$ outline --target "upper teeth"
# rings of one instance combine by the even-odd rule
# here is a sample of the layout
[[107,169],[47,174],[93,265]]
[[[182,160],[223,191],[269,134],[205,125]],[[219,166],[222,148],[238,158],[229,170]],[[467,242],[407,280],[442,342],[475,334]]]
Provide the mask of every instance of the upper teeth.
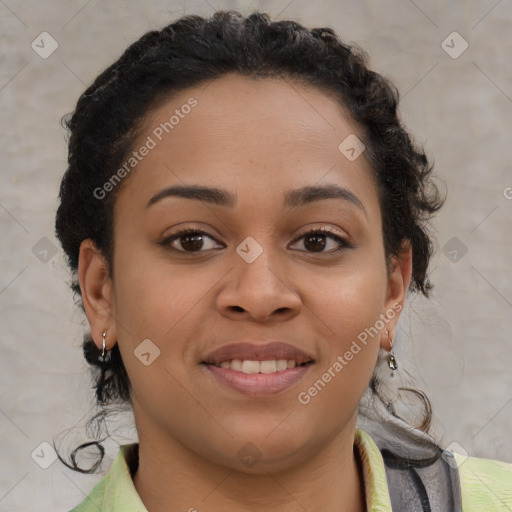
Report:
[[238,360],[222,361],[219,365],[224,368],[229,368],[236,371],[240,371],[246,373],[271,373],[296,367],[296,361],[283,359],[275,360],[256,361],[254,360]]

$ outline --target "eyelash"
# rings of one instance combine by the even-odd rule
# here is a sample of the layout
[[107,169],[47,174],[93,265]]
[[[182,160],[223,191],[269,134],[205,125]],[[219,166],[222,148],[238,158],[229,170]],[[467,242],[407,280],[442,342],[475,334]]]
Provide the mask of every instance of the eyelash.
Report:
[[[341,237],[331,229],[326,227],[321,227],[306,232],[301,235],[291,243],[294,244],[303,238],[311,235],[318,234],[325,235],[334,240],[341,246],[335,250],[318,252],[310,251],[300,251],[312,254],[337,254],[353,247],[347,240]],[[203,250],[195,251],[186,251],[170,247],[172,242],[186,235],[204,235],[218,243],[211,235],[201,230],[188,227],[183,227],[157,244],[164,247],[168,247],[176,252],[188,254],[199,254],[197,253],[207,252]]]

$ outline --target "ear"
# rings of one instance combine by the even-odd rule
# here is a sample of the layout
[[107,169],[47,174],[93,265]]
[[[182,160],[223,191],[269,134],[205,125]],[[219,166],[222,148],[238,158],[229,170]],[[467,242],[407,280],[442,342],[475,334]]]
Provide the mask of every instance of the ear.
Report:
[[113,287],[108,264],[104,256],[91,239],[86,239],[81,243],[79,255],[78,270],[78,275],[83,304],[90,327],[92,337],[98,348],[102,349],[102,333],[106,331],[106,346],[109,351],[117,340],[114,305]]
[[[381,347],[387,351],[391,350],[395,334],[396,325],[398,321],[400,314],[403,309],[408,288],[411,280],[412,270],[412,248],[409,240],[403,242],[398,258],[394,255],[391,259],[392,268],[389,274],[385,307],[383,314],[388,320],[385,327],[381,332]],[[386,331],[389,330],[389,337]]]

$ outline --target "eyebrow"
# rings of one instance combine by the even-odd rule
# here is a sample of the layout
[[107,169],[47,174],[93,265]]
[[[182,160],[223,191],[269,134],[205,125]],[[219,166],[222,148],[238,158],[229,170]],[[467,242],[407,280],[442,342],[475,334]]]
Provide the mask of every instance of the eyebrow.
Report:
[[[237,200],[237,196],[229,191],[219,188],[196,185],[173,185],[162,190],[155,194],[149,201],[146,206],[147,208],[165,198],[172,197],[177,197],[198,200],[217,205],[232,208],[236,206]],[[284,206],[290,208],[296,208],[316,201],[328,199],[341,199],[350,202],[359,208],[368,217],[366,210],[360,199],[348,189],[332,184],[331,185],[315,186],[306,186],[286,192],[285,195]]]

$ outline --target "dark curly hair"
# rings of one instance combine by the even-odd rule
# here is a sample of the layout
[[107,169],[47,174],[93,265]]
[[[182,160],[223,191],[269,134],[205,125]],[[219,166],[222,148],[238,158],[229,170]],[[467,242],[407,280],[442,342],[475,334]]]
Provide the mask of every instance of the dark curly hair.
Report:
[[[415,147],[398,116],[399,95],[395,86],[387,79],[367,67],[367,54],[357,46],[343,43],[331,28],[307,28],[291,20],[271,21],[269,14],[256,12],[246,17],[235,11],[218,11],[209,18],[192,15],[185,16],[157,31],[148,32],[126,49],[118,60],[102,72],[80,97],[73,114],[62,119],[70,134],[68,164],[60,189],[60,203],[56,216],[56,234],[66,254],[73,277],[71,287],[82,309],[81,293],[77,277],[79,250],[82,241],[89,237],[104,254],[112,274],[113,234],[113,205],[122,183],[100,201],[93,192],[108,181],[133,149],[133,144],[149,111],[176,92],[233,72],[252,78],[276,77],[315,86],[321,90],[334,95],[363,130],[366,157],[372,168],[379,195],[385,253],[389,264],[391,256],[399,254],[404,241],[410,242],[414,256],[410,289],[427,297],[432,286],[427,277],[427,269],[433,248],[426,221],[444,202],[430,178],[432,168],[424,152]],[[83,352],[94,373],[97,405],[130,404],[130,382],[117,345],[112,349],[109,363],[104,367],[99,360],[100,352],[87,333],[83,341]],[[78,447],[72,455],[71,468],[83,472],[93,472],[101,461],[88,470],[79,469],[75,460],[76,451],[93,443],[87,443]],[[420,428],[426,431],[430,422],[429,416]],[[378,394],[375,378],[371,388]],[[102,459],[104,449],[97,443]],[[105,416],[104,410],[92,419]]]

